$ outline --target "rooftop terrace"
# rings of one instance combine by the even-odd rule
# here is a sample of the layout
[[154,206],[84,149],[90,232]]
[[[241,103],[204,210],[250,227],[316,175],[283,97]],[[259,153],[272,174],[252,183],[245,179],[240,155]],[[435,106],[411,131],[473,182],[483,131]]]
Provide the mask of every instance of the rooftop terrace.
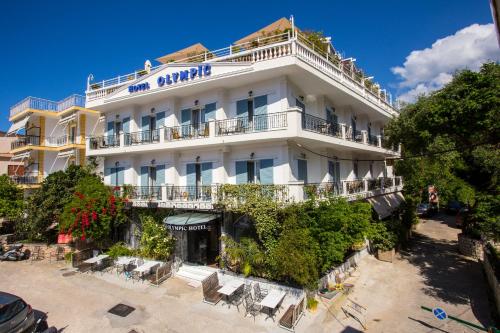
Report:
[[62,111],[74,106],[85,107],[85,97],[77,94],[73,94],[62,100],[57,102],[46,99],[39,98],[31,96],[27,97],[10,108],[10,118],[26,110],[30,109],[47,111],[58,112]]

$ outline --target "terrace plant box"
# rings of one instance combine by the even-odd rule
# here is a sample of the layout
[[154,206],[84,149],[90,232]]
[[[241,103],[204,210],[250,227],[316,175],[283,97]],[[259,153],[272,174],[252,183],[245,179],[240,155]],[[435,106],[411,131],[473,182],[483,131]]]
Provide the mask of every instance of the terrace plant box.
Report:
[[387,250],[385,251],[381,250],[377,250],[376,255],[377,259],[381,261],[390,262],[392,263],[394,259],[395,251],[395,249],[390,249],[392,250]]

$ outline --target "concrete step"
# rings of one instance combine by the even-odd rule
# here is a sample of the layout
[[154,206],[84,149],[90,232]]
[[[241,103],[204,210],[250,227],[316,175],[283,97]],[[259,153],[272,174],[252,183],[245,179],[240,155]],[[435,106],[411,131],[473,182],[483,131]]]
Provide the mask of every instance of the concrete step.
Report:
[[208,272],[198,271],[183,269],[182,266],[176,274],[176,276],[186,279],[190,282],[192,281],[196,281],[200,282],[210,275],[212,273]]

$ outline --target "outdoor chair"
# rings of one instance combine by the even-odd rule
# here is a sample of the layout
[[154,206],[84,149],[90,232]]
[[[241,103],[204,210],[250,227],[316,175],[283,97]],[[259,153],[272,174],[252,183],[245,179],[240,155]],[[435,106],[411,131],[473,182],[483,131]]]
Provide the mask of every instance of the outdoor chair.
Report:
[[294,329],[299,320],[303,314],[304,306],[304,297],[302,297],[300,301],[296,304],[291,304],[280,319],[279,321],[279,325],[280,327],[290,331],[294,331]]
[[245,313],[245,317],[249,314],[253,316],[255,322],[255,317],[259,314],[261,310],[261,306],[258,304],[253,300],[251,295],[246,295],[244,298]]
[[214,272],[209,276],[202,281],[203,297],[203,301],[210,304],[215,305],[222,299],[222,295],[217,291],[222,287],[219,283],[217,272]]
[[138,267],[136,263],[138,261],[136,260],[135,260],[131,262],[127,265],[124,265],[123,269],[123,273],[128,281],[131,277],[132,279],[133,271],[136,267]]
[[231,297],[228,304],[236,306],[239,313],[239,306],[243,304],[243,301],[246,294],[245,293],[245,286],[242,286],[238,289],[237,289]]
[[259,283],[255,283],[253,289],[254,287],[254,295],[255,299],[259,302],[263,300],[267,295],[268,294],[268,290],[266,289],[261,289]]
[[149,275],[147,279],[148,279],[149,283],[158,287],[160,284],[171,276],[172,272],[171,268],[172,264],[171,262],[167,262],[167,263],[161,266],[156,267],[153,272],[153,273]]
[[64,254],[65,256],[65,251],[63,247],[59,246],[57,246],[56,250],[50,253],[49,257],[49,261],[52,262],[53,258],[56,261],[60,261],[65,259]]
[[97,263],[93,265],[92,266],[91,268],[92,272],[99,272],[103,273],[110,270],[113,266],[113,259],[110,257],[109,257],[101,260]]
[[92,251],[91,249],[88,249],[77,252],[75,252],[72,257],[72,266],[82,273],[86,272],[90,270],[92,265],[84,262],[86,260],[91,258],[92,256]]

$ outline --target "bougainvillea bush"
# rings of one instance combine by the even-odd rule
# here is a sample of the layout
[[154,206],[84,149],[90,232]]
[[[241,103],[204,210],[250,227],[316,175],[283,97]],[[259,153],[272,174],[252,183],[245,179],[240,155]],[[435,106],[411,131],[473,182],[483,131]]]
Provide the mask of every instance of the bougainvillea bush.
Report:
[[89,239],[100,242],[110,238],[113,229],[126,221],[126,215],[122,211],[128,199],[117,196],[112,189],[104,185],[101,180],[94,177],[85,177],[77,183],[73,197],[71,201],[65,205],[61,218],[58,232],[70,234],[74,237],[82,240]]

